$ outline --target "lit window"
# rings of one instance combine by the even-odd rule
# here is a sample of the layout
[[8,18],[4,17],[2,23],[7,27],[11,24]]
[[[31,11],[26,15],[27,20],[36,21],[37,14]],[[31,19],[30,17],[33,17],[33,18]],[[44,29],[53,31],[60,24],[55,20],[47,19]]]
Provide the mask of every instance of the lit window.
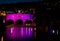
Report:
[[26,26],[31,26],[32,25],[32,21],[30,20],[28,20],[25,22]]
[[55,33],[55,30],[53,30],[53,33]]
[[36,28],[33,29],[36,31]]

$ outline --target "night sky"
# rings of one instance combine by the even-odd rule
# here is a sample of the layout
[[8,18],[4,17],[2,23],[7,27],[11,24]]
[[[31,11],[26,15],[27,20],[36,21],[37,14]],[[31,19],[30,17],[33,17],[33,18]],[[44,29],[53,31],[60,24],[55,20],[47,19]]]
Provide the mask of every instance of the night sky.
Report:
[[6,4],[10,3],[8,4],[12,3],[16,3],[27,2],[37,2],[42,0],[0,0],[0,4]]

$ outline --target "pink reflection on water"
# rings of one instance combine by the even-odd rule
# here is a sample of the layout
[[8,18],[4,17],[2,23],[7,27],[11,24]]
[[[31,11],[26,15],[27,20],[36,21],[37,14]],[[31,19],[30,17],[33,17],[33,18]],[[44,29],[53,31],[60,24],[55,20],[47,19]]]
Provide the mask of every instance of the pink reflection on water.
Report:
[[9,29],[12,31],[10,31],[11,35],[11,37],[14,38],[12,39],[17,38],[18,32],[18,28],[13,28],[15,27]]
[[9,38],[15,39],[16,38],[20,39],[21,38],[29,38],[33,36],[33,28],[31,27],[15,27],[11,28],[6,28],[6,37]]
[[23,38],[24,32],[24,30],[23,32],[24,28],[21,28],[21,35]]
[[26,34],[27,36],[28,29],[27,27],[26,30]]

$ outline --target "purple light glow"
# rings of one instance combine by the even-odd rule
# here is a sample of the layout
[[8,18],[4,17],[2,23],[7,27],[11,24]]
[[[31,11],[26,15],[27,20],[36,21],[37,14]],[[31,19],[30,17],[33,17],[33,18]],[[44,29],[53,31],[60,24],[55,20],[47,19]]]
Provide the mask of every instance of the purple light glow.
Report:
[[13,39],[18,38],[19,39],[24,38],[28,38],[32,37],[33,33],[33,28],[29,27],[30,28],[26,27],[16,27],[12,28],[7,28],[6,31],[6,37],[9,38]]
[[27,20],[33,20],[32,17],[32,15],[30,14],[7,14],[6,19],[7,20],[11,19],[15,21],[19,19],[23,20],[23,22]]
[[[18,39],[25,38],[29,38],[33,36],[33,32],[34,32],[32,27],[14,27],[16,26],[10,28],[6,28],[6,38],[9,39]],[[19,19],[20,19],[24,22],[23,23],[27,20],[29,20],[33,21],[32,15],[30,14],[7,14],[6,18],[6,22],[11,19],[12,21],[13,19],[14,23]]]
[[23,38],[24,30],[23,32],[24,28],[21,28],[21,35]]

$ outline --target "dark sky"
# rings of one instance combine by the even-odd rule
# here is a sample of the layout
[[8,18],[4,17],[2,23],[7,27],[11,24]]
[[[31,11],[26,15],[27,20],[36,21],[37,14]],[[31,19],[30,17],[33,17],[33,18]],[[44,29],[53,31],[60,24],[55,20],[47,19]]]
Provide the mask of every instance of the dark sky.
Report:
[[18,3],[21,2],[19,3],[24,2],[37,2],[42,0],[0,0],[0,4],[4,4],[7,3],[5,4],[10,3]]

